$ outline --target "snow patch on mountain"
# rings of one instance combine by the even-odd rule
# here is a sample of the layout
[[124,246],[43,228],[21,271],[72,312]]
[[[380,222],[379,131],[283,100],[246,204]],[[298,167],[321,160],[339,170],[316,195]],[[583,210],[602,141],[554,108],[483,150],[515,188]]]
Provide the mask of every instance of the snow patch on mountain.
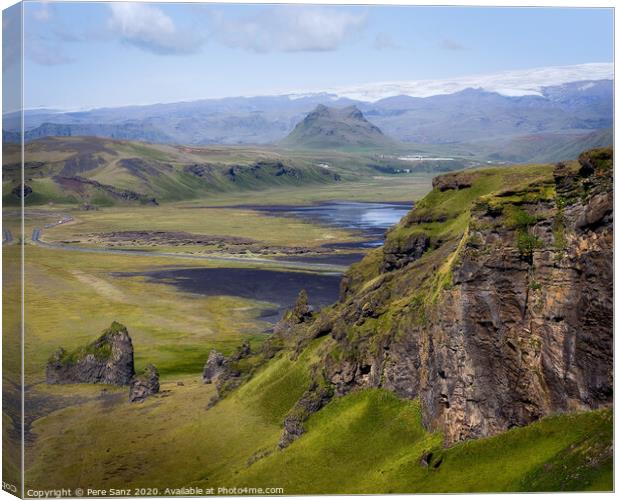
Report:
[[[370,83],[329,89],[324,89],[321,93],[333,94],[339,97],[372,102],[385,98],[401,95],[407,95],[413,97],[427,97],[443,94],[451,94],[469,88],[480,89],[508,96],[542,95],[541,91],[544,87],[560,85],[573,82],[591,80],[605,80],[614,78],[614,63],[588,63],[577,65],[548,67],[509,71],[492,74],[467,76],[448,79],[383,82]],[[308,91],[292,94],[308,96]]]

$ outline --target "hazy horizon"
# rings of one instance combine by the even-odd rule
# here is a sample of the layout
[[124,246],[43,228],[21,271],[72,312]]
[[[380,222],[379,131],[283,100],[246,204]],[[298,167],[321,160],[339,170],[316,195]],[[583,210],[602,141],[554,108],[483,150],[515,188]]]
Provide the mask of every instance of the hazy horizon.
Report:
[[[363,97],[358,87],[374,86],[373,95],[382,93],[376,86],[386,82],[449,82],[479,76],[517,73],[536,68],[554,68],[597,63],[608,64],[605,74],[613,73],[613,10],[596,8],[528,8],[266,5],[133,3],[65,3],[29,2],[24,4],[24,103],[26,108],[87,109],[241,96],[255,96],[343,90],[339,95]],[[566,33],[580,33],[577,38]]]

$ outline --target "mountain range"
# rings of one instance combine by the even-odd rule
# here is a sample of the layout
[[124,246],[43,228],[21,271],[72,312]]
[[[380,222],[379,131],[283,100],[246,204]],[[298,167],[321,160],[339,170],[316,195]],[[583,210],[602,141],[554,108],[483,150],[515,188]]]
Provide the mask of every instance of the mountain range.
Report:
[[[46,136],[89,135],[161,143],[195,145],[224,144],[276,144],[284,139],[306,115],[320,104],[332,107],[356,106],[372,124],[381,129],[386,135],[415,147],[422,145],[438,145],[450,148],[466,145],[470,153],[484,159],[498,159],[507,145],[513,150],[508,161],[545,161],[538,148],[524,147],[532,141],[558,145],[561,149],[567,140],[582,141],[592,147],[611,144],[613,115],[613,80],[592,80],[542,87],[538,94],[513,96],[472,88],[449,94],[434,95],[429,97],[393,96],[373,102],[361,101],[326,93],[253,97],[240,97],[154,105],[96,109],[88,111],[64,112],[42,109],[25,111],[26,142]],[[4,115],[3,138],[9,142],[18,140],[19,122],[16,115]]]

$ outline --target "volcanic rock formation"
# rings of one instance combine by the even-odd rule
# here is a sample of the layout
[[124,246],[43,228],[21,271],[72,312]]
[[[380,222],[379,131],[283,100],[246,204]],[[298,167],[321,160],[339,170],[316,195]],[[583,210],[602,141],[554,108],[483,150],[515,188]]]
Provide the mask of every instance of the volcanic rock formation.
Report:
[[117,385],[128,385],[135,376],[133,346],[126,327],[114,321],[109,328],[105,330],[97,340],[86,346],[79,348],[72,352],[67,352],[64,348],[59,348],[50,359],[46,368],[46,382],[51,384],[86,383],[99,383]]

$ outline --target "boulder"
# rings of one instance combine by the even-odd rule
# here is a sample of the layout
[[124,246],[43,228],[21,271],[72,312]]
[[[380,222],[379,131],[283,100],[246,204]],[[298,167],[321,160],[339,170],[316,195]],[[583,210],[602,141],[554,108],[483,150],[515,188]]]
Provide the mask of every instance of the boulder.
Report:
[[132,381],[130,386],[129,399],[130,402],[142,402],[149,396],[158,393],[160,389],[159,378],[159,374],[155,366],[151,364],[149,364],[141,375],[135,377]]

